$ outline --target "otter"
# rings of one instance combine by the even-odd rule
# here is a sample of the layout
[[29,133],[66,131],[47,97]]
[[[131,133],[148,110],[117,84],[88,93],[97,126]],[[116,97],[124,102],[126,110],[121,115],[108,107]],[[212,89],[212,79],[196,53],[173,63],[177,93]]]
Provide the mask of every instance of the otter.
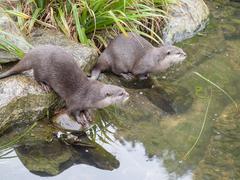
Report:
[[118,75],[122,76],[126,79],[131,79],[135,76],[137,76],[141,79],[147,78],[148,74],[154,72],[163,72],[171,66],[178,63],[183,61],[186,57],[186,53],[182,49],[175,46],[169,45],[164,45],[159,47],[155,47],[149,42],[145,39],[139,35],[135,33],[129,32],[126,37],[123,33],[114,38],[100,56],[95,66],[92,71],[91,76],[92,79],[98,79],[101,72],[109,70]]
[[91,119],[88,109],[92,109],[101,108],[108,106],[112,104],[117,104],[127,100],[129,96],[127,92],[122,88],[114,85],[110,85],[102,83],[98,81],[89,79],[83,72],[74,59],[72,55],[68,53],[62,48],[58,46],[50,45],[42,45],[32,49],[14,66],[9,70],[1,74],[0,75],[0,79],[28,70],[33,69],[34,78],[45,90],[49,90],[48,86],[53,89],[59,96],[65,100],[67,108],[67,113],[75,117],[76,121],[85,126]]

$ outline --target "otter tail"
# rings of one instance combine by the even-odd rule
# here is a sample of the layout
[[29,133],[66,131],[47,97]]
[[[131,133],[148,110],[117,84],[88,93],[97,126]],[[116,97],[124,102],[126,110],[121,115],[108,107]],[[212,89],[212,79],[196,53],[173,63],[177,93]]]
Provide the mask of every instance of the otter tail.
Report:
[[17,63],[17,64],[7,71],[0,74],[0,79],[16,74],[17,74],[24,71],[28,70],[32,68],[32,64],[31,61],[29,61],[22,59],[22,60]]
[[97,63],[94,67],[91,73],[91,79],[95,79],[94,80],[98,79],[99,76],[101,72],[107,70],[109,67],[109,65],[106,60],[104,60],[100,55],[100,58],[99,58]]

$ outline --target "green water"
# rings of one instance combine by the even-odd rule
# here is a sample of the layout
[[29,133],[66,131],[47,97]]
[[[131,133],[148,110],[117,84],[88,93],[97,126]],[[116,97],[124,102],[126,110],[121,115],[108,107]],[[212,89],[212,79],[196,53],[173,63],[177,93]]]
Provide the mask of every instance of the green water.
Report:
[[[97,127],[88,132],[90,137],[96,137],[96,143],[83,136],[83,145],[88,147],[70,146],[58,141],[52,134],[57,131],[48,121],[41,121],[32,131],[29,135],[4,153],[11,151],[0,159],[0,165],[1,179],[71,179],[97,179],[104,180],[113,179],[117,180],[124,179],[154,180],[181,179],[240,179],[240,156],[239,152],[240,144],[240,114],[231,100],[221,91],[198,76],[194,72],[199,73],[213,82],[223,89],[238,103],[240,102],[240,51],[240,3],[215,0],[207,2],[211,12],[210,20],[206,29],[193,38],[177,44],[187,52],[188,58],[186,62],[164,74],[153,76],[146,81],[125,82],[110,74],[107,78],[114,83],[126,87],[131,95],[130,101],[122,107],[111,107],[96,113]],[[24,129],[15,127],[0,138],[0,144],[6,143],[22,133]],[[201,137],[198,135],[202,129]]]

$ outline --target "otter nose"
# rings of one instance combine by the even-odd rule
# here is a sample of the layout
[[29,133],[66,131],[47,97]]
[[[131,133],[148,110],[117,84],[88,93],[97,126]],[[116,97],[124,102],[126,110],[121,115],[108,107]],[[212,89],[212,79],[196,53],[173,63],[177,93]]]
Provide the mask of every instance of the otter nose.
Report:
[[182,55],[185,57],[187,57],[187,55],[182,49]]

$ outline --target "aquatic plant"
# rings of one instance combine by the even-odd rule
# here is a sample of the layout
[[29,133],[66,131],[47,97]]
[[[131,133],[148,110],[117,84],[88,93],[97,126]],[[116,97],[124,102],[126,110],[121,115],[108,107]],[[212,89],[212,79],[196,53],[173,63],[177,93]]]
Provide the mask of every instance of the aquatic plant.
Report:
[[118,108],[114,106],[111,106],[104,109],[100,109],[95,112],[94,119],[95,123],[94,126],[87,131],[88,136],[91,140],[96,141],[96,139],[98,139],[103,142],[106,143],[113,142],[111,135],[115,134],[114,133],[111,129],[110,127],[114,127],[112,128],[113,130],[115,126],[119,127],[123,127],[124,125],[119,120],[119,110]]
[[31,131],[37,124],[37,122],[33,123],[29,128],[25,128],[27,129],[20,135],[19,135],[15,138],[14,138],[10,141],[3,144],[0,144],[0,154],[1,156],[2,152],[11,147],[17,143],[24,137],[30,133],[28,132],[32,132]]
[[6,12],[17,17],[18,24],[22,30],[24,30],[27,34],[31,32],[36,23],[49,28],[58,28],[67,36],[78,40],[84,44],[94,44],[100,46],[106,43],[106,39],[110,37],[117,32],[127,33],[125,31],[133,31],[138,33],[151,39],[157,43],[161,42],[161,38],[154,32],[158,32],[161,30],[166,13],[163,9],[171,0],[115,0],[66,0],[62,1],[58,0],[54,1],[40,0],[29,0],[25,1],[22,1],[14,5],[9,4],[10,9],[6,10]]
[[208,101],[206,110],[203,121],[202,126],[198,135],[197,138],[192,146],[183,157],[182,160],[186,160],[196,146],[199,141],[202,134],[205,126],[206,124],[208,114],[210,106],[212,99],[212,90],[211,88],[211,93]]
[[[197,138],[192,146],[183,157],[182,160],[186,160],[196,146],[199,141],[204,129],[207,119],[208,113],[212,99],[212,91],[211,89],[211,94],[209,98],[206,110],[203,121],[202,126]],[[233,103],[236,109],[238,110],[238,104],[233,98],[231,95],[218,85],[209,79],[198,72],[192,72],[196,75],[213,86],[219,90],[230,99]]]
[[207,82],[212,85],[219,90],[224,94],[232,101],[236,108],[237,110],[238,108],[238,104],[233,98],[231,95],[218,85],[207,78],[205,77],[201,74],[197,72],[193,72],[193,73]]
[[9,159],[17,157],[18,156],[12,156],[10,155],[9,157],[9,153],[10,154],[15,150],[11,148],[7,148],[9,149],[6,149],[3,151],[4,150],[0,151],[0,159]]

